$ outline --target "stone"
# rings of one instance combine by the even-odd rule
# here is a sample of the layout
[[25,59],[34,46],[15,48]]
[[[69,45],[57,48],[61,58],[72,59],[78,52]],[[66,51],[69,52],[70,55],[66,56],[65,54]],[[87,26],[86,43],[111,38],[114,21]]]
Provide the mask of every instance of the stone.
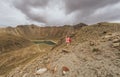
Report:
[[114,38],[113,43],[117,43],[120,42],[120,39],[115,39]]
[[62,68],[62,74],[63,76],[67,74],[67,72],[69,72],[70,71],[68,67],[64,66]]
[[46,72],[47,70],[47,68],[41,68],[35,72],[37,73],[35,74],[40,75]]
[[62,50],[62,52],[67,53],[71,52],[67,50]]
[[112,43],[113,47],[119,47],[120,45],[120,43],[113,43],[113,45]]

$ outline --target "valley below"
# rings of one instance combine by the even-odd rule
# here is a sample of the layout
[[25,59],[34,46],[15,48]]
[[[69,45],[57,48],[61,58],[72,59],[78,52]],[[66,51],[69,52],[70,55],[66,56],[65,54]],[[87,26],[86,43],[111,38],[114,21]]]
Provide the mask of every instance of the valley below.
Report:
[[[69,26],[69,25],[58,27],[41,27],[34,25],[20,25],[16,27],[14,27],[0,28],[0,77],[120,77],[120,24],[118,23],[112,23],[102,22],[95,24],[91,25],[87,25],[82,23],[75,25]],[[66,35],[70,36],[72,40],[71,44],[67,45],[66,46],[65,39]],[[65,69],[62,68],[67,68]]]

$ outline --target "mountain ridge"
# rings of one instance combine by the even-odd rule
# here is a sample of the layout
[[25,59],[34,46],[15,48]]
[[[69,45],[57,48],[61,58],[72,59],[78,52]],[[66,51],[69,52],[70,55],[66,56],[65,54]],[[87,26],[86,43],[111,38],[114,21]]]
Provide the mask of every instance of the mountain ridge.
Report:
[[[86,25],[81,27],[80,24],[73,26],[72,27],[68,25],[61,27],[63,28],[59,27],[61,29],[59,29],[55,27],[54,28],[48,27],[45,30],[43,27],[41,31],[45,32],[42,34],[40,32],[40,36],[43,35],[42,39],[47,38],[49,40],[54,40],[55,37],[57,37],[58,43],[52,48],[47,48],[46,44],[43,48],[43,45],[31,45],[30,47],[24,48],[8,54],[7,55],[11,54],[11,59],[10,59],[1,65],[0,65],[2,69],[1,71],[2,77],[50,77],[54,77],[59,76],[57,77],[62,77],[62,69],[61,71],[62,66],[69,68],[69,72],[64,76],[75,77],[100,77],[100,76],[103,77],[120,77],[119,70],[116,69],[119,68],[120,62],[119,64],[119,60],[120,34],[120,24],[118,23],[110,23],[102,22],[95,24],[86,26]],[[38,37],[33,38],[30,37],[30,35],[34,37],[35,36],[37,35],[38,36],[38,34],[33,35],[34,33],[38,33],[36,32],[30,32],[32,33],[28,32],[31,31],[32,27],[28,26],[24,29],[23,30],[24,27],[19,26],[21,31],[18,33],[21,33],[20,36],[24,37],[25,38],[35,40],[39,38],[37,38]],[[14,63],[9,65],[14,65],[18,64],[17,66],[13,68],[9,67],[10,68],[9,71],[5,72],[7,69],[8,68],[7,63],[9,62],[13,62],[11,61],[15,59],[16,60],[18,60],[18,63]],[[66,35],[70,35],[72,39],[72,43],[71,44],[67,46],[65,42],[65,37]],[[43,68],[43,67],[48,69],[46,72],[41,75],[37,75],[35,74],[39,69]],[[23,53],[15,54],[19,52],[18,51],[22,52]],[[52,73],[54,70],[55,68],[56,70],[56,72]],[[36,28],[33,30],[38,30],[38,28]],[[12,31],[7,31],[11,33],[12,35]],[[23,61],[27,63],[24,65]],[[3,66],[6,66],[7,68],[3,68]],[[44,33],[48,30],[48,33]],[[29,31],[27,32],[23,33],[25,32],[23,31]],[[30,56],[26,56],[29,54],[30,54]],[[32,56],[35,56],[33,59]],[[40,37],[39,40],[41,40],[41,38]],[[25,37],[23,36],[28,35]],[[18,35],[15,36],[19,36],[19,34]],[[49,67],[50,69],[47,68]],[[2,72],[3,71],[4,69],[4,72]],[[24,52],[24,56],[23,54]],[[0,56],[1,58],[1,54]],[[14,58],[13,56],[14,54]],[[20,64],[19,62],[20,60]]]
[[49,26],[41,27],[31,24],[33,25],[19,25],[15,27],[8,27],[0,29],[0,33],[8,33],[19,36],[22,36],[28,39],[36,40],[47,39],[51,39],[55,38],[58,39],[62,36],[66,36],[65,35],[70,33],[76,29],[80,28],[84,26],[88,26],[87,25],[83,23],[79,23],[81,24],[78,24],[74,26],[67,25],[63,26],[51,26],[53,27]]

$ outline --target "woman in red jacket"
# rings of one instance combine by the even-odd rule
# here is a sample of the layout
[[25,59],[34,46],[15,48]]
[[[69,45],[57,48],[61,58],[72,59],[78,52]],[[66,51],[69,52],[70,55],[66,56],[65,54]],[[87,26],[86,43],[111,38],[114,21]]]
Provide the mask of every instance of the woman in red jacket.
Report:
[[71,38],[68,36],[66,36],[66,40],[67,46],[71,43]]

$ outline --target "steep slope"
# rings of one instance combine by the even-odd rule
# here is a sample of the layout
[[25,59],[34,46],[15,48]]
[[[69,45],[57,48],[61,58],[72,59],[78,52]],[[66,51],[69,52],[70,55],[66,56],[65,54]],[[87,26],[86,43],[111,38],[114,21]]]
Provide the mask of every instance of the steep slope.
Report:
[[[26,57],[28,56],[24,56],[24,55],[25,51],[23,54],[23,51],[19,51],[20,49],[24,49],[25,48],[33,45],[34,44],[30,41],[22,37],[19,37],[11,34],[1,33],[0,34],[0,75],[5,73],[9,71],[9,70],[13,68],[22,62],[23,61],[24,61],[23,55],[24,57],[28,58]],[[29,53],[31,52],[26,52]],[[21,55],[23,56],[19,56],[20,55]],[[19,52],[16,52],[17,51]],[[19,60],[19,63],[18,62]]]
[[20,66],[24,65],[38,56],[40,56],[49,52],[52,46],[47,46],[46,44],[36,45],[34,44],[30,41],[29,40],[35,41],[43,39],[41,40],[58,40],[63,37],[67,34],[71,34],[72,31],[73,33],[76,28],[77,28],[77,29],[82,27],[83,26],[88,26],[84,24],[80,24],[78,25],[77,25],[73,27],[69,26],[57,27],[40,27],[33,25],[25,25],[23,26],[21,25],[14,28],[13,27],[1,28],[0,29],[0,76],[3,75],[7,74],[8,73],[13,69],[19,66]]
[[[96,40],[107,34],[110,34],[116,32],[120,32],[120,24],[118,23],[114,23],[100,22],[102,23],[92,24],[94,25],[85,26],[77,28],[78,29],[74,31],[74,34],[70,34],[69,37],[70,35],[72,39],[72,43],[81,43],[92,40]],[[62,37],[59,41],[57,46],[52,49],[54,49],[58,47],[58,50],[62,45],[62,47],[65,46],[65,37],[66,36]],[[76,26],[78,26],[77,24]]]
[[[34,60],[25,65],[17,67],[17,68],[13,70],[7,75],[5,76],[9,77],[120,77],[120,24],[108,23],[98,23],[100,24],[90,25],[92,26],[83,27],[77,31],[74,33],[76,33],[72,38],[72,44],[68,46],[64,43],[64,39],[63,39],[59,42],[63,42],[58,46],[57,46],[50,52],[42,56],[38,57]],[[49,69],[45,72],[41,74],[36,74],[37,71],[42,68],[46,68]],[[62,72],[63,68],[63,67],[66,67],[70,70],[63,76]]]
[[91,40],[96,40],[103,36],[107,34],[110,34],[115,32],[119,32],[120,30],[120,24],[115,23],[111,23],[103,22],[105,23],[101,22],[103,23],[98,23],[93,25],[82,27],[77,33],[73,39],[77,41],[78,42],[84,42],[88,40],[90,41]]
[[40,56],[43,54],[48,53],[45,51],[49,49],[52,47],[45,45],[47,44],[43,45],[45,44],[39,45],[33,44],[32,42],[24,38],[19,36],[20,37],[11,34],[1,33],[0,36],[0,76],[6,74],[16,67],[23,65],[24,65],[35,58],[35,57]]
[[0,56],[0,76],[4,75],[8,73],[13,69],[15,68],[26,64],[30,62],[28,61],[31,61],[35,58],[42,55],[43,54],[48,52],[45,52],[45,48],[44,50],[37,45],[30,45],[30,46],[23,48],[22,48],[18,50],[12,51],[5,53],[1,53]]
[[19,37],[11,34],[1,33],[0,34],[0,53],[2,53],[15,50],[19,49],[32,45],[32,44],[29,40],[22,38],[24,37]]
[[56,39],[54,40],[58,39],[57,40],[66,35],[66,34],[70,34],[75,32],[74,31],[84,26],[88,26],[85,24],[82,23],[78,24],[74,26],[67,25],[63,26],[60,26],[56,27],[58,26],[46,27],[41,27],[34,25],[17,25],[19,26],[12,28],[14,27],[9,27],[0,29],[0,33],[9,33],[17,36],[21,36],[28,39],[35,40],[44,40],[47,39],[47,40],[51,39],[49,40],[54,39],[52,40]]

